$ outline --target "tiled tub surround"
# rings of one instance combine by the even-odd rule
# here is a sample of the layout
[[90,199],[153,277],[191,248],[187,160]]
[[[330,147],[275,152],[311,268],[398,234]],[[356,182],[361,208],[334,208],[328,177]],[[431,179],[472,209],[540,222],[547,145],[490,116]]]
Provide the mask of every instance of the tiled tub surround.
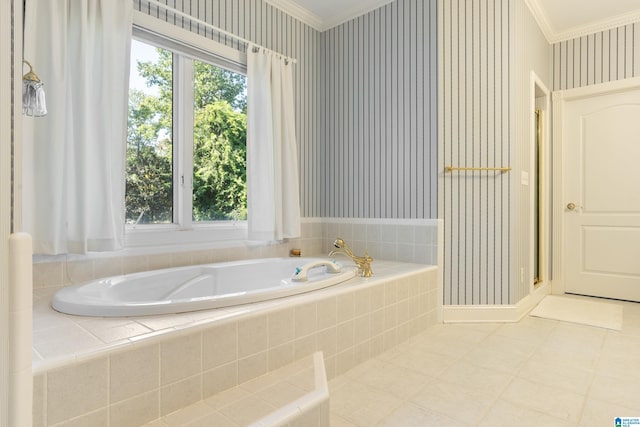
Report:
[[139,248],[119,252],[87,255],[34,256],[33,273],[34,289],[53,288],[80,283],[99,278],[165,268],[247,259],[288,256],[290,249],[301,248],[303,257],[328,253],[335,238],[342,237],[356,254],[364,254],[365,249],[375,259],[437,265],[438,229],[439,220],[431,219],[412,220],[396,219],[311,218],[303,218],[302,235],[299,239],[291,239],[282,243],[267,245],[243,242],[222,242],[206,245],[197,245],[177,250],[175,247]]
[[238,425],[256,427],[274,426],[281,427],[330,427],[329,393],[322,353],[317,352],[312,355],[256,379],[227,390],[212,397],[179,410],[145,425],[145,427],[179,427],[214,426],[218,427]]
[[360,363],[379,354],[436,323],[440,315],[441,289],[437,267],[382,261],[375,261],[375,277],[368,279],[356,278],[344,284],[312,293],[246,306],[173,315],[109,319],[68,316],[53,311],[47,305],[55,288],[34,291],[34,426],[57,425],[140,425],[273,371],[317,351],[323,351],[328,379],[345,372]]

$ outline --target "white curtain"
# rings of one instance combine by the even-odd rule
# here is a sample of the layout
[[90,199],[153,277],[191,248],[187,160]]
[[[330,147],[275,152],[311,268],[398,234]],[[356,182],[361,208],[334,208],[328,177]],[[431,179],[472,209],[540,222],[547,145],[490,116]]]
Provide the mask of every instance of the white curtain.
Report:
[[300,217],[298,164],[295,131],[295,114],[294,110],[292,64],[270,51],[251,46],[248,49],[247,72],[248,80],[247,180],[248,232],[249,239],[271,241],[300,236]]
[[45,86],[49,114],[42,118],[24,118],[25,162],[24,185],[24,228],[33,235],[35,253],[78,253],[113,250],[122,247],[124,231],[124,173],[127,127],[128,84],[132,17],[132,2],[128,0],[26,0],[24,58],[29,60]]

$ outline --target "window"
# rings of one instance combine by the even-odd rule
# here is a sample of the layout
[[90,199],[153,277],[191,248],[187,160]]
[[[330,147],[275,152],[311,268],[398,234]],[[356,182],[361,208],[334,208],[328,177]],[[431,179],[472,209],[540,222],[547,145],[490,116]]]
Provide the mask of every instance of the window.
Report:
[[218,224],[222,221],[246,220],[246,76],[237,70],[229,70],[218,56],[144,31],[136,31],[132,42],[126,170],[126,223],[136,227],[154,225],[154,229],[185,230]]

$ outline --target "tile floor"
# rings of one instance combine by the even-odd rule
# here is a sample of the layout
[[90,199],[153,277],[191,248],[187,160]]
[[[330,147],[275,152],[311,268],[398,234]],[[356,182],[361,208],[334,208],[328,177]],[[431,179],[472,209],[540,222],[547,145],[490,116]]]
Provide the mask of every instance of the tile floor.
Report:
[[436,326],[389,351],[330,381],[331,427],[374,426],[533,426],[537,427],[566,426],[614,427],[614,417],[640,417],[640,304],[619,302],[624,306],[623,330],[616,331],[527,316],[517,324],[448,324]]
[[[293,402],[318,389],[326,393],[326,384],[315,384],[316,373],[313,356],[309,356],[278,370],[222,392],[197,403],[181,409],[145,425],[147,427],[234,427],[247,426],[258,422],[271,414],[278,409]],[[318,419],[312,424],[307,422],[307,425],[318,425]],[[319,414],[309,413],[319,419]],[[323,369],[320,375],[325,375]]]

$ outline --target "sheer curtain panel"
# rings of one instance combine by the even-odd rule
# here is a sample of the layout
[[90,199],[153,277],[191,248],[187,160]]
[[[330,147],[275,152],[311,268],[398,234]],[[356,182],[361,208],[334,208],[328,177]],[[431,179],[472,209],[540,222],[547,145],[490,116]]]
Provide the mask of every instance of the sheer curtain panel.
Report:
[[249,45],[247,56],[248,92],[247,175],[248,237],[253,240],[273,241],[300,236],[300,217],[298,163],[295,130],[295,114],[294,110],[292,64],[271,51]]
[[25,19],[25,56],[32,61],[46,87],[49,115],[38,118],[24,118],[25,152],[24,225],[33,236],[35,253],[80,253],[115,250],[122,246],[124,229],[124,173],[127,125],[128,82],[132,18],[132,1],[94,0],[26,0]]

